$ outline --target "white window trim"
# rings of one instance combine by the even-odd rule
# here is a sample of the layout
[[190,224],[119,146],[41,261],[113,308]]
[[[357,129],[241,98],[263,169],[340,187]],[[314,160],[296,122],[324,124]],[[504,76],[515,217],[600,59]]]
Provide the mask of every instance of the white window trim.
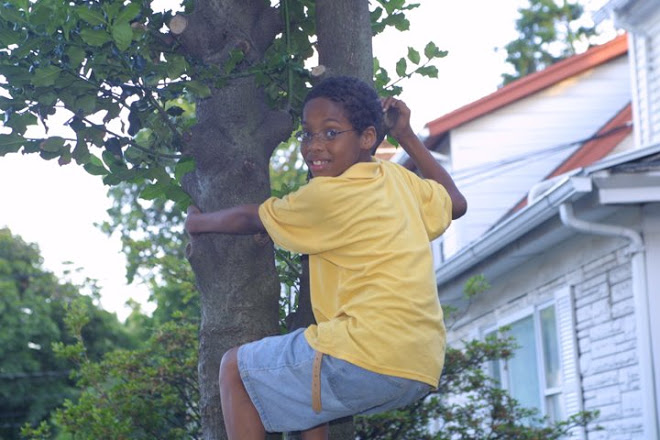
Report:
[[[560,403],[562,407],[563,414],[567,417],[583,410],[583,402],[578,360],[577,337],[575,329],[575,312],[573,294],[571,286],[565,286],[554,292],[554,299],[530,306],[525,307],[497,320],[495,324],[481,328],[480,335],[482,340],[490,333],[527,317],[533,315],[537,342],[537,361],[539,366],[544,365],[543,358],[539,315],[541,310],[554,304],[557,335],[557,339],[559,346],[559,359],[562,377],[562,383],[561,387],[547,388],[542,385],[543,393],[541,400],[541,414],[547,414],[545,397],[556,394],[561,393]],[[579,427],[571,431],[572,437],[582,440],[586,438],[584,427]],[[545,384],[545,368],[539,368],[539,384]],[[505,389],[509,389],[507,375],[503,373],[501,386]]]
[[[567,417],[584,410],[581,379],[579,368],[579,358],[575,311],[573,290],[571,286],[566,286],[555,291],[555,312],[557,323],[558,339],[560,346],[560,359],[562,375],[562,392],[563,396],[561,400],[564,413]],[[571,430],[572,437],[582,440],[586,438],[586,433],[584,427],[578,427]]]

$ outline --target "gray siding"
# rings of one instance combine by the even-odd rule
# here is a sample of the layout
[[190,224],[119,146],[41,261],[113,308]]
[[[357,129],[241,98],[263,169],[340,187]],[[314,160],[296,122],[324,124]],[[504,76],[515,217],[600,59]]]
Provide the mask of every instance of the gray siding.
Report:
[[660,141],[660,77],[657,73],[660,69],[660,7],[654,13],[646,19],[644,23],[637,24],[631,31],[629,41],[632,58],[632,83],[634,99],[633,103],[636,119],[636,137],[638,145],[643,146],[650,145]]
[[[471,305],[467,314],[453,324],[449,332],[449,344],[459,344],[461,339],[490,330],[500,322],[525,313],[534,306],[555,300],[557,312],[570,313],[558,293],[570,290],[572,299],[568,307],[572,307],[576,345],[578,385],[580,389],[578,407],[601,411],[597,424],[589,426],[585,434],[588,440],[644,440],[643,407],[644,396],[640,386],[640,373],[636,329],[636,320],[632,287],[631,256],[626,242],[621,239],[578,234],[536,257],[531,257],[527,263],[497,279],[489,280],[492,287]],[[603,222],[617,224],[639,224],[639,215],[644,211],[652,213],[656,211],[629,209]],[[441,302],[445,293],[459,288],[458,284],[440,286]],[[576,408],[575,396],[566,394],[566,406]],[[565,371],[565,381],[575,381],[572,371]],[[568,332],[568,328],[559,322],[559,332]],[[558,321],[564,320],[565,316],[558,316]],[[657,226],[657,218],[652,223]]]

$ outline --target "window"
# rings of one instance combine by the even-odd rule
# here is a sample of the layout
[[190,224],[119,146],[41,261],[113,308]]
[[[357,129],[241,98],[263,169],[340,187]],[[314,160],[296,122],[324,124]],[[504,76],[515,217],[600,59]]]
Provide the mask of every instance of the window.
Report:
[[[583,405],[578,356],[578,344],[575,326],[575,313],[573,293],[569,285],[555,291],[554,300],[521,311],[497,323],[485,334],[492,334],[499,328],[507,325],[509,334],[515,337],[520,347],[512,358],[505,362],[491,363],[491,374],[524,406],[537,408],[542,415],[547,415],[551,421],[563,420],[583,410]],[[571,438],[586,439],[585,428],[576,427],[571,430]]]
[[437,270],[442,264],[445,260],[444,240],[444,236],[441,236],[434,240],[430,243],[434,264],[434,269]]
[[541,414],[547,415],[552,421],[563,420],[566,416],[563,411],[561,402],[562,388],[562,379],[557,324],[555,314],[555,307],[554,303],[536,309],[525,316],[507,324],[506,334],[514,337],[519,347],[511,359],[504,361],[494,362],[491,368],[492,374],[511,395],[524,407],[537,408]]

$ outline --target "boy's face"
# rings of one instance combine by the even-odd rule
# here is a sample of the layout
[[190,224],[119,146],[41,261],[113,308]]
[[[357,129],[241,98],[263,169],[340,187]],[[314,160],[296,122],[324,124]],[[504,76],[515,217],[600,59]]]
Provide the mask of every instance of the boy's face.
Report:
[[357,162],[367,162],[371,161],[370,149],[375,141],[375,129],[370,127],[360,134],[354,129],[346,116],[342,105],[325,98],[313,98],[304,106],[302,118],[303,138],[301,148],[302,155],[311,173],[315,177],[323,176],[336,177],[340,175]]

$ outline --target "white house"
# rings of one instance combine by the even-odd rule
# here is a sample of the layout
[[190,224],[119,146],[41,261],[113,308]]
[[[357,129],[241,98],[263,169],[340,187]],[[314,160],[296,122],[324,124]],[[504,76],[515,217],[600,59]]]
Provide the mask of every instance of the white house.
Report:
[[[615,16],[615,23],[627,32],[608,43],[561,62],[511,84],[478,101],[428,123],[427,146],[445,157],[468,200],[470,214],[453,225],[452,243],[445,243],[445,258],[436,271],[441,302],[461,308],[467,304],[461,293],[467,278],[483,273],[492,287],[473,300],[465,315],[453,324],[448,336],[450,345],[466,338],[480,338],[507,324],[522,346],[511,361],[493,366],[493,372],[519,401],[557,420],[583,409],[601,411],[597,424],[574,434],[586,439],[659,439],[660,347],[660,265],[660,8],[657,0],[613,0],[601,12]],[[405,155],[395,158],[406,164]]]

